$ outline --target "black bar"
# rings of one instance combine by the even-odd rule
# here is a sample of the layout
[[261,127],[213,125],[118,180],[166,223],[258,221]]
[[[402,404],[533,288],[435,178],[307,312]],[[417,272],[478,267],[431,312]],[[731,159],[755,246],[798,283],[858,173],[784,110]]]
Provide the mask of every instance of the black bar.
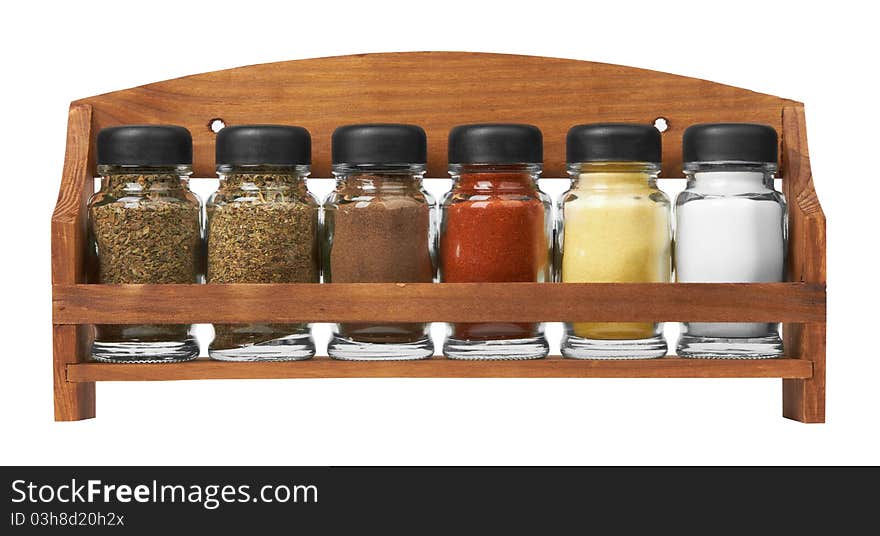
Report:
[[5,467],[0,472],[6,489],[0,534],[127,532],[163,531],[160,536],[192,531],[196,534],[296,534],[376,534],[399,527],[409,534],[433,533],[442,528],[450,534],[470,534],[479,527],[495,535],[503,528],[535,527],[539,535],[563,532],[625,534],[640,526],[673,533],[685,527],[702,528],[705,535],[739,528],[750,534],[775,522],[788,531],[801,524],[812,529],[815,513],[830,513],[831,502],[840,501],[847,522],[872,513],[876,509],[878,469],[812,468],[485,468],[441,467],[423,468],[167,467]]

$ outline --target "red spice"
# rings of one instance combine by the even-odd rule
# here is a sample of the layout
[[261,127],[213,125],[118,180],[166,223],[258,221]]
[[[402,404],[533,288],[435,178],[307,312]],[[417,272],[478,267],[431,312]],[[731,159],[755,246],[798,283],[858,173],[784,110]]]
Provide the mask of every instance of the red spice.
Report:
[[[440,271],[443,282],[532,282],[548,280],[548,254],[549,242],[545,222],[545,209],[529,173],[495,173],[484,172],[462,174],[453,193],[453,201],[445,210],[444,227],[440,242]],[[454,325],[454,338],[466,340],[509,339],[536,337],[536,325],[529,323],[460,323]]]

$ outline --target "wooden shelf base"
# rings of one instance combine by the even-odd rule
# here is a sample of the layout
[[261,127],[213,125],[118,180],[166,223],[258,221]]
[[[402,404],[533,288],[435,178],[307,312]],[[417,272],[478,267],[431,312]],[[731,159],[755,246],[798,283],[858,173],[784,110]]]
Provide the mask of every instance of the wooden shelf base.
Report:
[[643,360],[575,360],[553,356],[542,360],[516,361],[467,361],[451,360],[438,357],[426,360],[361,362],[332,360],[324,356],[304,361],[269,363],[264,362],[248,363],[220,362],[202,358],[194,361],[168,364],[115,364],[88,362],[67,365],[68,382],[120,381],[156,381],[210,379],[357,378],[656,378],[769,378],[808,379],[812,377],[812,363],[806,360],[794,359],[736,360],[700,360],[671,357]]

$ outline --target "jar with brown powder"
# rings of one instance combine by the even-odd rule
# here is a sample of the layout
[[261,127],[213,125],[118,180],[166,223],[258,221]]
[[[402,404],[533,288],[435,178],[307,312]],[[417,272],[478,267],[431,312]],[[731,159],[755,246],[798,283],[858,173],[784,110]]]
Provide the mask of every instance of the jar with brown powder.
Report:
[[[434,277],[433,256],[434,231],[433,226],[435,202],[421,186],[426,160],[426,134],[419,126],[396,124],[364,124],[339,127],[332,135],[333,172],[338,184],[325,203],[324,246],[324,283],[431,283]],[[327,351],[332,358],[354,360],[398,360],[427,358],[434,354],[426,323],[343,323],[336,326]]]

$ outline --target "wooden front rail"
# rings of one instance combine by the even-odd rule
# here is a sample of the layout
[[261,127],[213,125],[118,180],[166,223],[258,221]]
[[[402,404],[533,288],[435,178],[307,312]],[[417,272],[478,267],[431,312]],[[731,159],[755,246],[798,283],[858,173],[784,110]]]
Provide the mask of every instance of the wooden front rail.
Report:
[[800,283],[733,284],[611,283],[607,284],[551,283],[335,284],[98,285],[90,284],[55,286],[53,298],[53,321],[57,324],[107,323],[111,324],[167,323],[306,322],[523,322],[582,321],[821,322],[825,322],[825,290],[823,285]]

